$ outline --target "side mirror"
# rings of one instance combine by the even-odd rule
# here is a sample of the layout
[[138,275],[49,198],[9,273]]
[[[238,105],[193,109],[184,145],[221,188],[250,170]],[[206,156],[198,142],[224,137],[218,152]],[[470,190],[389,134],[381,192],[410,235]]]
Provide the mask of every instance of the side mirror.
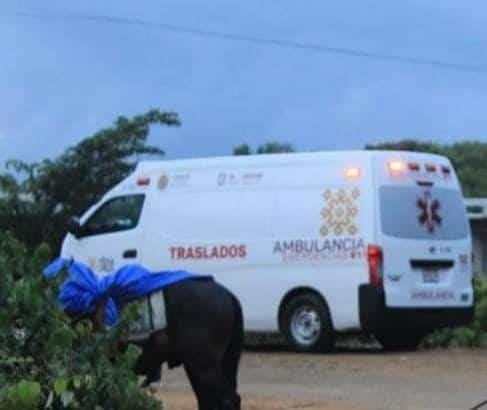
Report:
[[68,223],[67,229],[69,233],[70,233],[77,238],[81,237],[82,231],[82,230],[79,218],[75,217],[71,217]]

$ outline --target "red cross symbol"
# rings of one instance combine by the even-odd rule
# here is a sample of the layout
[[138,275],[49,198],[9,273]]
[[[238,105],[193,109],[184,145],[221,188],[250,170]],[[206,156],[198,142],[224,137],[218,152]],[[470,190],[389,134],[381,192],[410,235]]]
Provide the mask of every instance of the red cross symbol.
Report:
[[421,212],[418,216],[418,220],[420,224],[424,226],[430,233],[434,232],[435,227],[441,225],[442,219],[439,213],[440,207],[440,203],[437,199],[433,199],[430,192],[426,190],[422,198],[418,198],[417,205]]

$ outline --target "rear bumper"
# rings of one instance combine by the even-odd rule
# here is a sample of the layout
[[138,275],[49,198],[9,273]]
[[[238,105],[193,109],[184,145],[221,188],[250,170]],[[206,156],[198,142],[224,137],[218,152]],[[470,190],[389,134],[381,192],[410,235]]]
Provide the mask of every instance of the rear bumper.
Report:
[[445,327],[451,327],[467,325],[472,322],[474,314],[474,306],[466,308],[389,308],[385,306],[385,300],[384,293],[373,286],[368,284],[364,284],[359,287],[359,298],[360,320],[362,330],[370,332],[380,329],[421,329],[430,330]]

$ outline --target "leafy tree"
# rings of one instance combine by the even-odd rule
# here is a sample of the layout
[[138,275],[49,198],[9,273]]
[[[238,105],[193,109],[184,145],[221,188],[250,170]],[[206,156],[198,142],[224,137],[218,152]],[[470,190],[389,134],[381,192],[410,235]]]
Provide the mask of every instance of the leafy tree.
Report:
[[[287,143],[281,143],[273,141],[258,146],[254,154],[263,154],[286,153],[295,152],[294,148],[291,144]],[[243,144],[234,148],[233,155],[253,155],[254,153],[251,147],[247,144]]]
[[160,404],[139,388],[137,377],[132,370],[139,350],[134,347],[129,348],[124,354],[114,355],[113,348],[118,337],[128,331],[128,325],[134,317],[133,309],[129,310],[119,324],[106,333],[94,333],[89,321],[81,321],[75,327],[71,326],[57,303],[58,285],[62,279],[45,281],[40,272],[50,256],[48,249],[44,244],[31,253],[23,245],[8,234],[0,233],[0,270],[2,274],[2,284],[0,288],[0,410],[18,409],[22,410],[43,409],[91,409],[150,410],[160,409]]
[[295,150],[291,144],[287,143],[272,142],[268,142],[259,146],[257,149],[257,154],[264,154],[283,153],[287,153],[294,152]]
[[237,156],[242,155],[250,155],[252,154],[252,150],[250,146],[247,144],[243,144],[238,146],[233,149],[233,155]]
[[396,142],[387,142],[376,144],[367,144],[364,149],[371,150],[388,150],[409,151],[422,152],[441,153],[441,146],[432,142],[423,142],[412,139],[407,139]]
[[462,185],[463,191],[466,196],[477,197],[487,197],[487,143],[471,141],[458,143],[444,147],[444,152],[452,161],[455,167]]
[[152,110],[142,115],[138,115],[131,118],[119,117],[111,127],[103,129],[83,140],[77,145],[68,149],[60,156],[53,160],[47,159],[39,163],[29,164],[19,161],[8,161],[7,166],[8,172],[0,176],[0,192],[6,194],[0,200],[0,230],[10,230],[22,241],[30,245],[49,242],[56,250],[66,230],[68,220],[71,216],[79,215],[102,196],[108,190],[129,174],[135,167],[140,155],[154,155],[161,156],[165,153],[158,147],[148,145],[147,140],[151,125],[158,125],[176,126],[180,124],[177,114]]

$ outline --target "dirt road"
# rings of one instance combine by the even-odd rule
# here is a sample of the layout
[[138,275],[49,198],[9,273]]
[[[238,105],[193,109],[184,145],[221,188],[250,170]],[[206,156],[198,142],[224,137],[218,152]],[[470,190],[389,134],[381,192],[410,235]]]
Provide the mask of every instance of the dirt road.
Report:
[[[343,351],[327,355],[299,355],[282,351],[266,352],[246,352],[243,357],[240,374],[240,388],[243,398],[243,410],[303,409],[310,410],[390,410],[398,409],[424,410],[466,410],[487,399],[487,351],[473,350],[426,351],[411,353],[385,354],[377,350],[363,351]],[[157,394],[164,399],[166,410],[184,410],[195,409],[195,403],[184,373],[180,368],[164,373],[164,385]],[[487,410],[487,405],[480,410]]]

